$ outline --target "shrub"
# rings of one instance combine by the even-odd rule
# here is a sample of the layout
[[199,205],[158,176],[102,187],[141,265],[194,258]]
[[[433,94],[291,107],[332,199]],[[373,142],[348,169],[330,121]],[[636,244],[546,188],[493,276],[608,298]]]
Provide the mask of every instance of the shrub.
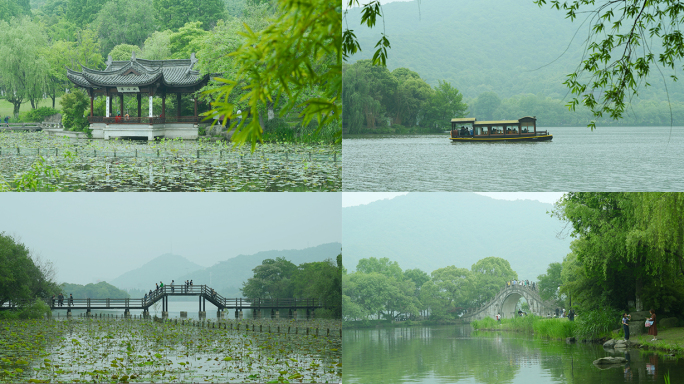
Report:
[[497,321],[489,317],[488,317],[481,320],[475,320],[471,322],[471,326],[472,325],[474,329],[491,329],[497,326]]
[[25,122],[42,122],[48,117],[60,113],[60,111],[56,109],[49,107],[39,107],[41,108],[34,109],[21,114],[20,115],[20,121]]
[[294,131],[284,119],[280,118],[275,118],[266,122],[266,123],[263,135],[263,141],[295,142]]
[[610,308],[602,309],[583,312],[576,322],[576,337],[579,339],[586,339],[590,340],[597,339],[603,336],[610,334],[612,330],[618,328],[620,323],[619,321],[620,317],[620,312]]
[[62,111],[63,109],[62,123],[66,130],[88,132],[89,128],[89,124],[87,118],[83,115],[89,105],[89,100],[85,93],[79,90],[74,90],[73,92],[63,95],[61,99]]

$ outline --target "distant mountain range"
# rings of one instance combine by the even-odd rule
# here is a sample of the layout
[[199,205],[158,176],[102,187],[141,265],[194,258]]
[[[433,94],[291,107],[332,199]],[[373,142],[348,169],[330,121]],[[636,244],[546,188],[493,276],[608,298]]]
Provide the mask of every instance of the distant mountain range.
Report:
[[170,284],[171,280],[175,280],[176,284],[184,283],[186,279],[192,280],[195,285],[205,284],[211,286],[221,294],[228,297],[242,297],[240,290],[243,282],[253,276],[252,269],[261,264],[263,260],[282,257],[297,265],[308,262],[323,261],[330,258],[334,260],[341,251],[341,243],[330,243],[299,250],[279,250],[265,251],[250,255],[239,255],[235,257],[218,263],[207,268],[192,262],[179,255],[166,254],[159,256],[137,269],[125,273],[113,280],[111,284],[120,288],[128,290],[140,290],[144,292],[154,288],[156,283],[162,281],[166,284]]
[[158,256],[149,262],[138,268],[125,273],[114,279],[110,283],[115,286],[125,290],[138,289],[145,291],[154,288],[155,282],[163,281],[170,284],[171,279],[192,272],[206,268],[204,266],[194,263],[179,255],[175,255],[168,253]]
[[547,269],[550,263],[559,262],[569,253],[570,237],[558,239],[556,235],[564,225],[546,212],[552,210],[553,205],[530,200],[506,201],[471,193],[410,193],[390,200],[381,200],[366,205],[347,207],[342,209],[344,256],[345,267],[350,271],[355,270],[359,259],[373,257],[380,258],[385,257],[398,262],[403,270],[417,268],[429,273],[436,269],[452,265],[470,269],[473,264],[482,258],[493,256],[508,260],[520,278],[534,280]]

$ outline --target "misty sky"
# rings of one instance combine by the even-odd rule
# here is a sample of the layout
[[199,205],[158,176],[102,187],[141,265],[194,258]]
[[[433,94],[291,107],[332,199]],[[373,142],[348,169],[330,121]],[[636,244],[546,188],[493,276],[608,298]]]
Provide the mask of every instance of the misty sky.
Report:
[[171,251],[205,267],[238,255],[270,250],[301,249],[331,242],[341,242],[341,193],[233,193],[207,194],[185,193],[69,193],[32,193],[18,194],[0,193],[0,232],[16,236],[36,254],[53,262],[57,271],[56,281],[84,284],[110,280],[125,272],[139,267],[158,256]]

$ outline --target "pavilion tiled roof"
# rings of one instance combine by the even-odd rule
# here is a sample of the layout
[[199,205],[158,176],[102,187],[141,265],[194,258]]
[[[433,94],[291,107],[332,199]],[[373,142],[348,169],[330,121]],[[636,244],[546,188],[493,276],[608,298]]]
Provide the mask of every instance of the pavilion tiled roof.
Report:
[[176,60],[154,60],[136,59],[134,52],[131,60],[115,61],[109,56],[106,69],[101,71],[81,66],[83,71],[79,72],[67,68],[67,77],[77,86],[88,88],[95,88],[125,86],[146,86],[156,82],[160,82],[167,86],[176,87],[194,86],[206,80],[210,75],[201,76],[199,71],[192,69],[197,61],[193,52],[190,59]]

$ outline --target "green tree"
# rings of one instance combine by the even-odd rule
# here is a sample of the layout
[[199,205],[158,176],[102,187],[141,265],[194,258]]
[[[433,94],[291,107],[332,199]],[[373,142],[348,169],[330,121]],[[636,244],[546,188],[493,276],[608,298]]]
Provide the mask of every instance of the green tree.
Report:
[[391,261],[387,258],[383,258],[379,259],[372,257],[370,258],[366,258],[359,260],[356,268],[357,272],[369,274],[372,273],[378,273],[397,280],[403,280],[403,273],[397,261]]
[[30,250],[17,239],[2,232],[0,236],[0,305],[12,301],[16,303],[27,302],[32,303],[35,298],[46,299],[57,291],[59,287],[53,282],[54,270],[49,262],[42,262],[32,256]]
[[486,92],[479,95],[475,101],[474,106],[474,111],[478,118],[483,121],[492,120],[495,118],[495,113],[497,109],[501,104],[501,101],[495,92]]
[[46,85],[46,92],[52,100],[52,108],[55,108],[56,98],[64,92],[71,84],[66,76],[66,67],[75,67],[75,43],[62,40],[52,42],[54,43],[48,48],[45,56],[48,62],[49,68],[48,81]]
[[84,114],[89,104],[89,97],[82,91],[77,89],[72,91],[71,93],[65,94],[61,99],[62,113],[62,123],[67,130],[76,131],[86,131],[90,125]]
[[425,111],[428,102],[432,96],[433,92],[432,88],[422,79],[418,73],[405,68],[398,68],[391,72],[398,82],[398,85],[392,110],[394,119],[392,124],[399,124],[410,127],[418,125],[420,118]]
[[[663,67],[675,70],[684,56],[684,44],[680,26],[684,10],[680,1],[656,0],[638,0],[626,2],[603,0],[575,0],[562,2],[557,0],[550,0],[551,7],[566,12],[566,18],[574,21],[578,14],[586,15],[586,19],[591,21],[591,30],[587,38],[582,61],[574,72],[568,75],[564,83],[575,96],[568,104],[573,111],[579,105],[584,105],[590,109],[595,117],[601,117],[605,113],[614,119],[621,119],[631,97],[638,94],[641,86],[649,86],[647,79],[653,67]],[[540,7],[546,4],[547,0],[534,0]],[[592,122],[588,125],[594,129],[596,123]],[[671,78],[676,81],[677,77],[673,74]]]
[[198,22],[189,22],[180,28],[179,28],[178,32],[170,34],[170,43],[169,48],[173,59],[189,59],[192,53],[197,53],[202,48],[204,40],[211,34],[201,28],[202,22],[196,21]]
[[226,14],[224,4],[222,0],[153,0],[154,11],[162,30],[167,29],[175,30],[191,22],[200,22],[207,30],[215,26],[218,20],[225,18]]
[[[382,10],[380,1],[374,0],[363,5],[361,24],[371,28],[375,26],[378,17],[382,17]],[[361,50],[360,46],[357,40],[353,30],[346,28],[346,23],[343,31],[342,42],[342,51],[345,59]],[[375,46],[376,50],[372,59],[373,65],[377,65],[386,66],[387,51],[390,47],[390,43],[383,30],[380,38],[378,42]],[[360,6],[359,0],[347,0],[346,4],[348,8],[356,6]],[[345,17],[346,19],[346,10]]]
[[74,24],[84,26],[90,23],[95,19],[102,8],[107,2],[109,0],[67,0],[66,15],[66,19]]
[[377,315],[378,318],[382,318],[382,314],[386,309],[386,305],[391,299],[391,285],[390,278],[377,272],[369,273],[364,273],[356,272],[343,276],[343,295],[347,296],[356,306],[353,312],[353,317],[361,317],[368,320],[370,316]]
[[517,273],[510,268],[510,263],[504,259],[496,257],[487,257],[472,265],[471,269],[477,289],[472,296],[473,305],[479,305],[489,301],[499,292],[506,282],[518,278]]
[[89,29],[80,30],[76,35],[76,54],[75,63],[72,63],[71,69],[76,69],[76,64],[78,64],[93,69],[104,69],[104,60],[100,51],[100,44],[97,37],[97,33],[93,30]]
[[94,23],[97,29],[102,51],[104,53],[111,51],[115,46],[122,44],[127,44],[140,46],[155,29],[154,9],[149,1],[141,0],[111,0],[105,4],[100,11]]
[[463,268],[458,268],[454,266],[450,266],[434,270],[431,275],[432,279],[424,284],[421,290],[421,300],[430,307],[431,316],[437,319],[448,317],[454,317],[456,312],[460,308],[464,308],[470,306],[471,300],[475,293],[475,278],[470,270]]
[[324,303],[326,308],[332,311],[333,318],[341,318],[342,314],[341,260],[341,255],[338,258],[339,265],[330,260],[319,262],[304,263],[299,265],[297,271],[292,279],[294,297],[303,298],[315,298]]
[[280,257],[275,259],[266,259],[258,266],[253,269],[254,276],[243,283],[242,292],[247,298],[288,298],[293,297],[293,287],[291,283],[291,279],[297,270],[297,266],[284,258]]
[[462,102],[463,95],[448,82],[440,80],[438,86],[435,87],[425,113],[425,121],[424,125],[433,128],[437,131],[442,131],[451,129],[451,118],[465,117],[467,109],[467,105]]
[[562,284],[562,264],[557,262],[549,264],[546,274],[538,275],[538,287],[540,295],[543,300],[548,300],[552,299],[556,301],[559,301],[558,291]]
[[[318,123],[318,132],[322,127],[339,119],[341,110],[340,96],[342,83],[341,75],[342,47],[341,35],[333,31],[341,31],[341,10],[338,4],[324,0],[280,0],[279,5],[279,16],[267,27],[257,33],[249,30],[244,34],[245,42],[240,49],[232,54],[239,65],[235,79],[217,79],[224,85],[216,89],[208,90],[206,95],[215,99],[208,117],[224,116],[223,124],[234,117],[237,111],[229,96],[240,85],[246,92],[242,98],[248,103],[248,113],[252,119],[233,119],[232,127],[235,131],[232,138],[237,145],[250,141],[254,150],[257,141],[261,139],[264,106],[272,103],[271,109],[282,106],[280,116],[297,109],[305,127],[315,118]],[[318,92],[311,91],[318,88]]]
[[143,50],[141,54],[141,58],[152,60],[166,60],[171,58],[170,37],[172,33],[170,29],[163,31],[155,31],[144,41]]
[[27,17],[13,18],[10,23],[0,20],[0,52],[5,53],[0,56],[0,81],[5,92],[7,101],[13,104],[13,116],[18,116],[20,106],[26,99],[30,100],[32,107],[36,108],[37,101],[43,96],[49,73],[49,65],[45,57],[47,45],[47,39],[40,25],[34,23]]
[[0,0],[0,21],[10,22],[12,18],[17,17],[24,15],[30,16],[31,12],[28,0]]
[[130,60],[132,57],[132,53],[134,52],[136,53],[136,57],[140,57],[141,53],[141,49],[135,45],[124,44],[120,44],[112,48],[112,49],[109,53],[113,60]]

